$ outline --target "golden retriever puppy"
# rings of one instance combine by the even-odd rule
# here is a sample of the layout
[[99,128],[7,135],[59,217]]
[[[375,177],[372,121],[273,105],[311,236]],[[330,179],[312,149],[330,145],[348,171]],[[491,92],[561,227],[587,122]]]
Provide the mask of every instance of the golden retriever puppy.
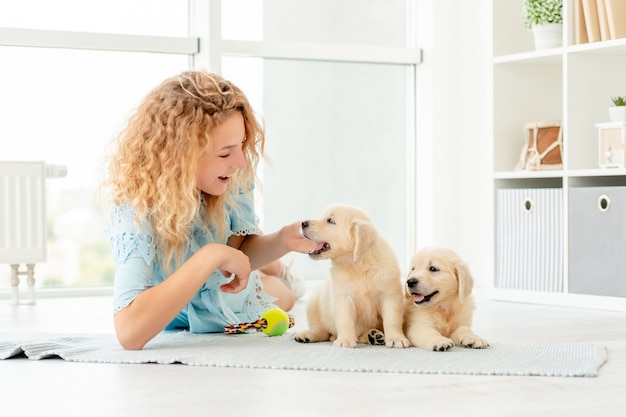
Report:
[[331,278],[323,283],[307,302],[307,314],[309,329],[296,334],[294,339],[302,343],[330,341],[337,347],[356,347],[357,343],[384,344],[389,347],[405,348],[411,346],[402,329],[404,308],[401,273],[397,259],[389,244],[380,236],[368,216],[360,209],[350,206],[337,204],[329,207],[321,219],[302,222],[302,232],[305,237],[318,243],[318,247],[308,255],[315,260],[331,259]]
[[413,345],[427,350],[444,351],[456,345],[472,348],[486,348],[489,343],[471,331],[472,316],[475,305],[472,296],[473,278],[465,262],[452,250],[441,247],[428,247],[419,251],[413,256],[405,285],[405,320],[404,327],[405,333]]

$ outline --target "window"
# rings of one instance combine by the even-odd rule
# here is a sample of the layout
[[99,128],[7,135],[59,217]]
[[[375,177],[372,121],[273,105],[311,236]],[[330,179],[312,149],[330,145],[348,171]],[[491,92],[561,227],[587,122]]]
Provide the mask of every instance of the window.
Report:
[[[0,61],[4,63],[0,80],[0,111],[4,120],[0,128],[1,160],[39,160],[67,166],[67,177],[46,179],[46,188],[48,223],[47,262],[38,264],[35,269],[37,287],[97,287],[111,285],[114,273],[110,247],[106,233],[107,214],[95,205],[95,192],[101,178],[105,152],[110,141],[122,127],[128,115],[147,92],[164,79],[189,67],[189,53],[184,49],[172,54],[171,45],[185,44],[186,38],[170,38],[171,35],[186,36],[188,29],[188,6],[185,2],[153,1],[124,2],[107,0],[99,5],[90,2],[88,7],[79,1],[63,1],[31,0],[0,6]],[[10,286],[10,269],[8,265],[0,265],[0,289]],[[141,51],[131,45],[146,45],[145,51]],[[25,277],[21,277],[22,288],[25,284]]]

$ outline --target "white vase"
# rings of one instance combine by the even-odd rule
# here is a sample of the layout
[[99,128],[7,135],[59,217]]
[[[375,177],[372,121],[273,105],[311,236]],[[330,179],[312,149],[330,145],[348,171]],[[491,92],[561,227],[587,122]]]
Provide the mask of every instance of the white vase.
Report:
[[540,50],[561,47],[562,45],[563,24],[544,24],[542,25],[533,26],[532,31],[534,36],[535,46],[536,50]]
[[613,107],[609,107],[609,112],[610,120],[613,122],[626,122],[626,106],[611,106]]

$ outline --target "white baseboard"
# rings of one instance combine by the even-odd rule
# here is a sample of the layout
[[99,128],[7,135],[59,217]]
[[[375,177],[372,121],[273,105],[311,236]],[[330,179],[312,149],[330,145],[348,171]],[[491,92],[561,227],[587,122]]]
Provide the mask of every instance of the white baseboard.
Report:
[[600,310],[619,311],[626,312],[626,298],[622,297],[615,297],[567,293],[547,292],[522,290],[506,289],[492,287],[487,290],[487,297],[493,300],[546,305],[565,307],[584,308]]

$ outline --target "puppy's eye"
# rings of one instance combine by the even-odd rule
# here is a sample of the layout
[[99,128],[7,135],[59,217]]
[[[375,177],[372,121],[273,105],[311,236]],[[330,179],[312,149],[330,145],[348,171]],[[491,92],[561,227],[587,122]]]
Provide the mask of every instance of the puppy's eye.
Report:
[[439,270],[440,269],[434,266],[430,266],[429,271],[432,272],[438,272]]
[[416,270],[415,269],[414,265],[413,268],[412,266],[410,270],[412,271]]
[[329,224],[336,224],[334,219],[332,218],[328,218],[327,221]]

